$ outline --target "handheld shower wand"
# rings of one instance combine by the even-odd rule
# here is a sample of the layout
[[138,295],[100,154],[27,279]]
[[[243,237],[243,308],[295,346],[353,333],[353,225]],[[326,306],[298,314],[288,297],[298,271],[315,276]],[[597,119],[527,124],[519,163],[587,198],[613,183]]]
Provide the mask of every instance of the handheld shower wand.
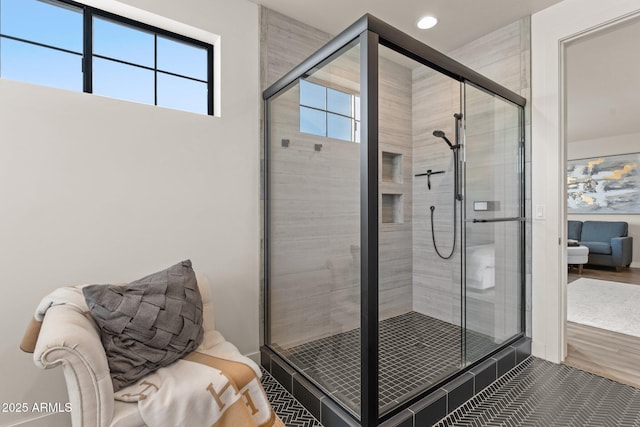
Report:
[[433,133],[434,136],[442,139],[446,142],[449,147],[453,152],[454,158],[454,185],[455,199],[462,201],[462,196],[459,190],[459,173],[458,169],[459,155],[459,150],[461,147],[458,141],[458,128],[459,120],[463,117],[459,114],[453,114],[456,119],[456,144],[452,144],[450,140],[447,138],[445,133],[441,130],[435,130]]
[[[434,227],[434,212],[436,208],[432,205],[430,209],[431,231],[433,244],[437,255],[441,258],[448,259],[452,257],[455,251],[455,247],[457,238],[456,226],[457,220],[457,216],[456,201],[462,201],[462,195],[459,189],[459,172],[458,168],[459,160],[459,150],[461,147],[459,143],[459,130],[460,122],[462,118],[462,114],[455,113],[454,116],[456,122],[455,125],[455,145],[450,141],[442,130],[436,130],[433,132],[433,136],[443,139],[447,144],[453,153],[454,173],[454,179],[453,222],[454,229],[453,236],[453,242],[451,252],[447,255],[441,254],[436,243]],[[432,171],[429,169],[428,173]]]
[[456,128],[456,144],[452,144],[450,140],[447,138],[445,133],[441,130],[436,130],[433,132],[433,136],[440,138],[442,138],[448,145],[451,150],[457,150],[461,147],[458,142],[458,131]]
[[450,149],[454,150],[455,149],[453,144],[451,142],[446,136],[444,131],[440,130],[436,130],[433,132],[433,136],[440,138],[441,138],[449,145]]

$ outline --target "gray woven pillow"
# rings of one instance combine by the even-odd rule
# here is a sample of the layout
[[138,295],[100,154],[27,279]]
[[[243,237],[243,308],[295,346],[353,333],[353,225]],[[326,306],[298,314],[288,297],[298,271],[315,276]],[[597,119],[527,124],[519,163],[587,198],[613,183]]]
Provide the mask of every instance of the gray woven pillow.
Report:
[[83,293],[90,311],[100,328],[101,339],[106,352],[114,389],[117,391],[163,366],[167,366],[198,347],[203,338],[202,315],[202,301],[197,285],[196,276],[188,259],[167,269],[135,281],[125,286],[111,285],[91,285],[83,288]]

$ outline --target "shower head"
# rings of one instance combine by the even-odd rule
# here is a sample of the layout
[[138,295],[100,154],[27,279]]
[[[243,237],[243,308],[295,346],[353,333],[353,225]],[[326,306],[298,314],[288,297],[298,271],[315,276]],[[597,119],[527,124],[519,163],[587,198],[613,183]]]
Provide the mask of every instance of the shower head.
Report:
[[454,146],[446,136],[444,132],[441,130],[436,130],[433,132],[433,136],[440,138],[442,138],[448,145],[451,149],[454,149]]

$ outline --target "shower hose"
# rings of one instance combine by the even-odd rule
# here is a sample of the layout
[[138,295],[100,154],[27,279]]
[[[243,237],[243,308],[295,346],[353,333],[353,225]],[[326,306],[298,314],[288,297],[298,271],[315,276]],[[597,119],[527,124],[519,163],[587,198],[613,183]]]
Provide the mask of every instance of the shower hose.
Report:
[[447,256],[441,254],[437,246],[434,227],[434,216],[435,206],[431,205],[430,210],[431,230],[433,245],[438,256],[443,259],[449,259],[453,256],[455,249],[457,237],[457,216],[456,201],[460,199],[458,192],[458,153],[457,149],[453,149],[454,161],[454,178],[453,201],[453,241],[451,251]]

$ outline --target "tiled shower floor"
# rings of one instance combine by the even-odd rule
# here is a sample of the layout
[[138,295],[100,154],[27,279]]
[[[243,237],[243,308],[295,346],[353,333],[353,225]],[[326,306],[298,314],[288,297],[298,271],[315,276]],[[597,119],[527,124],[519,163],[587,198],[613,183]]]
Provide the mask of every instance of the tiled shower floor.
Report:
[[[387,405],[394,405],[408,396],[423,390],[459,368],[461,363],[461,327],[412,311],[380,322],[379,329],[380,346],[379,351],[379,385],[380,407],[383,411]],[[277,348],[280,354],[284,356],[323,388],[357,413],[360,403],[360,329],[355,329],[285,349]],[[468,357],[475,359],[474,355],[486,354],[496,347],[489,337],[468,331],[467,336]]]

